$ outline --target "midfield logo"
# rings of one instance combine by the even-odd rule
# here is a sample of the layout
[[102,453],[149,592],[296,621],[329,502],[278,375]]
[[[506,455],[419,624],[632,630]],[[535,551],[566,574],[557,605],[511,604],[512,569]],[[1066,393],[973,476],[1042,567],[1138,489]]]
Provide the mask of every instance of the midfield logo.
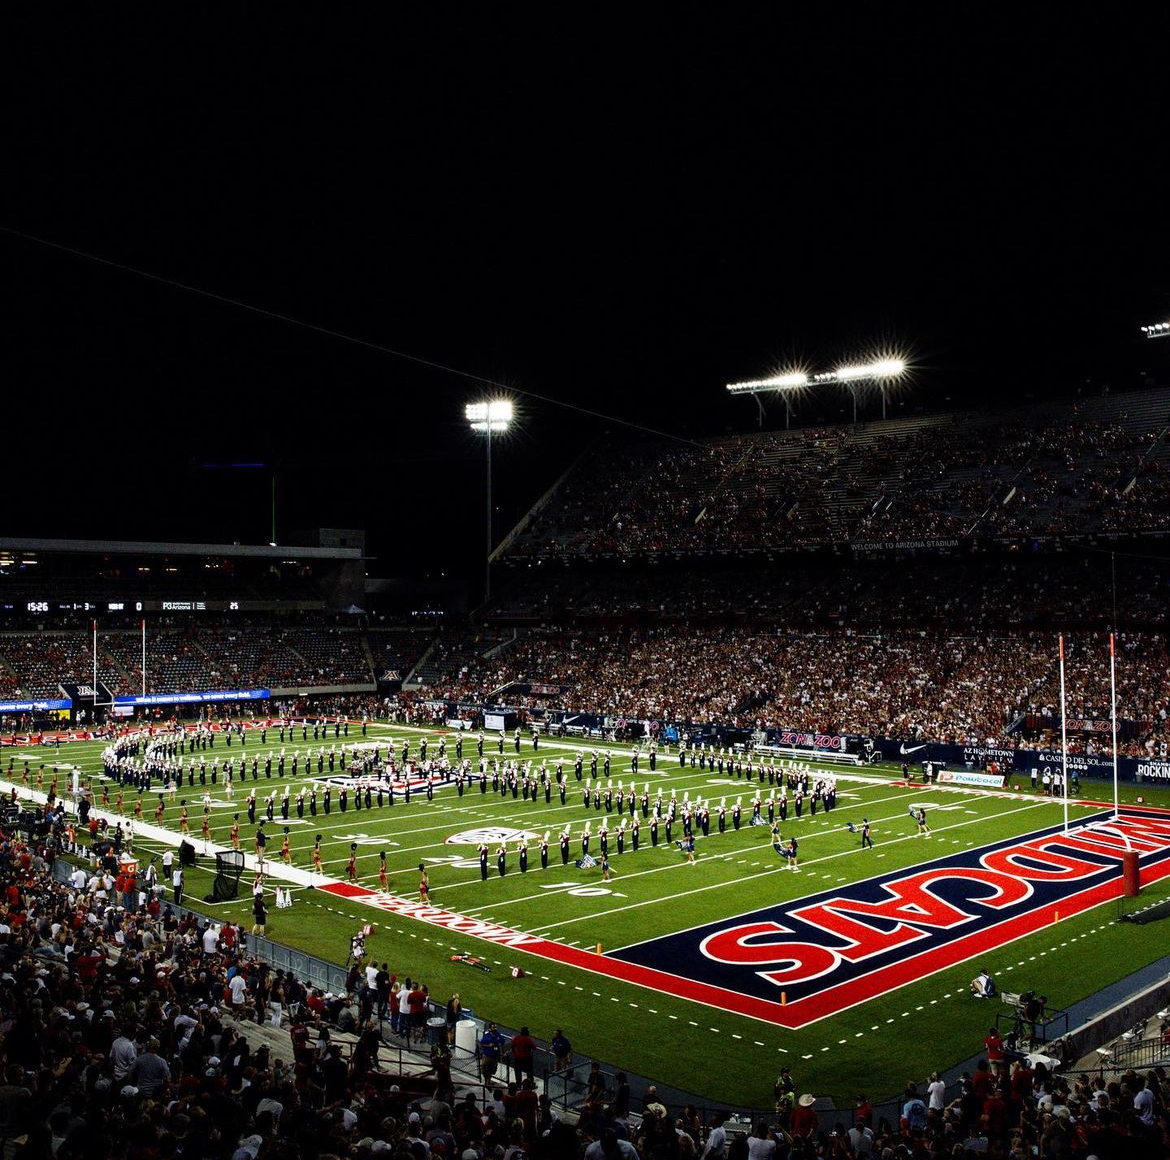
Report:
[[1119,864],[1127,839],[1140,854],[1143,883],[1170,874],[1170,816],[1163,813],[1129,811],[1116,823],[1105,813],[1065,833],[1056,828],[971,851],[947,855],[931,863],[629,947],[609,956],[675,979],[673,987],[659,979],[655,986],[796,1029],[1019,938],[1119,895]]

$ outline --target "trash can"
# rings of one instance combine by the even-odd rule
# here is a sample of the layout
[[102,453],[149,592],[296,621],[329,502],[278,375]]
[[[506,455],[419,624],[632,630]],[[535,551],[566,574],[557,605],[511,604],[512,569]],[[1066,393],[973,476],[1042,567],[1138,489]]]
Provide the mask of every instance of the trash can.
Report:
[[455,1026],[455,1046],[457,1052],[466,1052],[468,1056],[473,1056],[476,1050],[477,1042],[477,1024],[475,1020],[470,1018],[465,1018],[458,1021]]
[[443,1045],[446,1041],[446,1021],[444,1016],[435,1016],[427,1019],[427,1044],[432,1047]]

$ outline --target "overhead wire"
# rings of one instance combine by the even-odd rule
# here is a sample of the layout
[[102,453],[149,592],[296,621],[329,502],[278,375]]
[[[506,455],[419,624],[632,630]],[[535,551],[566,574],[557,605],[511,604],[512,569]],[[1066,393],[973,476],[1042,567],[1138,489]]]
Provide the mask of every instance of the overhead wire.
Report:
[[485,376],[274,310],[71,246],[0,224],[1,233],[178,290],[331,338],[526,398],[691,446],[703,446],[695,440],[563,400],[557,399]]

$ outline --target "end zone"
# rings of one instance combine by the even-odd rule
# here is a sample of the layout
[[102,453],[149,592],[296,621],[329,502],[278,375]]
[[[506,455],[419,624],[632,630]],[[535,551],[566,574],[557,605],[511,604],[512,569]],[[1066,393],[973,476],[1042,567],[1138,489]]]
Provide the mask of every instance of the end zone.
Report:
[[1056,826],[980,848],[945,855],[930,862],[631,946],[603,956],[430,905],[344,883],[323,883],[318,889],[395,914],[622,981],[794,1030],[1008,943],[1120,896],[1121,856],[1129,843],[1142,854],[1141,881],[1147,885],[1170,874],[1170,813],[1152,810],[1126,810],[1117,821],[1104,812],[1065,832]]

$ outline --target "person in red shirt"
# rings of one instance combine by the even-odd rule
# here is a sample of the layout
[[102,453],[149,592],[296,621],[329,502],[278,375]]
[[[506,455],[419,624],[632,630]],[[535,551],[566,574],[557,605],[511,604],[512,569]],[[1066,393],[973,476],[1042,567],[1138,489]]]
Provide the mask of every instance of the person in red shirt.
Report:
[[1008,1105],[1003,1097],[999,1083],[993,1082],[990,1088],[989,1093],[983,1104],[983,1119],[986,1125],[988,1135],[997,1137],[1001,1135],[1007,1130],[1008,1122]]
[[981,1101],[985,1099],[991,1089],[991,1074],[988,1061],[980,1059],[975,1072],[971,1078],[972,1090]]
[[[527,1077],[517,1090],[505,1101],[508,1106],[509,1118],[515,1117],[523,1121],[525,1136],[530,1142],[537,1138],[536,1132],[539,1103],[533,1080]],[[513,1049],[515,1044],[515,1039],[513,1039]]]
[[1035,1074],[1025,1058],[1017,1061],[1013,1064],[1010,1074],[1010,1096],[1012,1103],[1018,1106],[1023,1104],[1032,1097]]
[[534,1079],[534,1055],[537,1045],[536,1040],[530,1035],[528,1026],[522,1026],[519,1032],[511,1041],[511,1053],[512,1067],[515,1080],[518,1085],[523,1078]]
[[792,1135],[807,1140],[811,1140],[815,1138],[819,1123],[817,1115],[813,1108],[815,1097],[807,1093],[800,1097],[792,1114],[790,1128]]
[[996,1075],[1000,1074],[1005,1060],[1004,1043],[996,1027],[991,1027],[987,1036],[984,1041],[984,1047],[992,1074]]
[[410,1035],[420,1038],[426,1034],[424,1024],[426,1013],[426,995],[417,982],[409,993],[407,1001],[408,1007]]
[[873,1118],[873,1109],[872,1105],[864,1094],[858,1094],[856,1102],[856,1106],[854,1116],[856,1122],[870,1126]]
[[96,980],[99,966],[103,961],[102,953],[92,949],[77,955],[74,961],[79,982],[84,983],[90,983]]

